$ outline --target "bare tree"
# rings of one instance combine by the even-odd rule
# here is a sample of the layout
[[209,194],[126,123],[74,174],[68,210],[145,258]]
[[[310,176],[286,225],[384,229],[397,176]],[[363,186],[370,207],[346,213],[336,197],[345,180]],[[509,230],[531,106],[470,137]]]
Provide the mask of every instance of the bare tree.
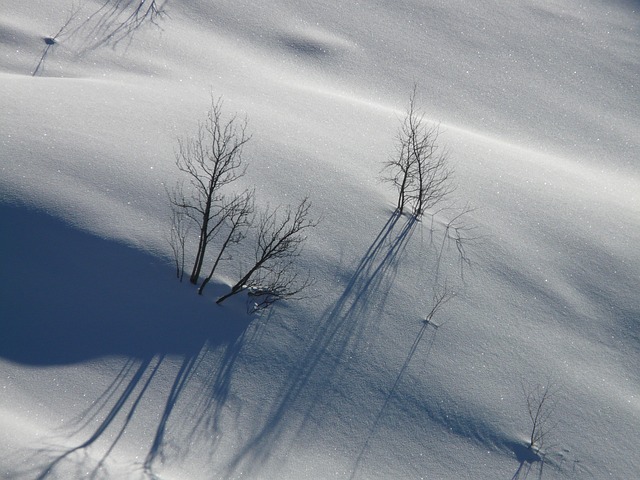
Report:
[[414,108],[415,108],[413,95],[412,94],[406,116],[397,134],[396,141],[396,154],[386,161],[383,167],[383,176],[382,180],[392,185],[398,192],[397,211],[401,216],[408,201],[408,197],[407,193],[414,183],[415,163],[416,158],[412,155],[411,148],[409,139],[415,131],[413,127],[413,122],[416,118]]
[[414,208],[412,213],[417,219],[421,218],[428,209],[432,208],[446,198],[455,189],[451,180],[453,171],[449,165],[447,152],[440,147],[437,142],[440,132],[438,125],[429,125],[424,119],[424,114],[417,109],[416,104],[417,87],[414,86],[404,120],[397,135],[396,144],[396,156],[388,160],[383,167],[383,172],[387,172],[383,180],[393,185],[398,192],[397,210],[401,215],[408,204]]
[[432,306],[424,321],[425,324],[431,325],[438,329],[443,323],[435,323],[434,318],[444,305],[450,301],[457,294],[450,289],[446,281],[445,281],[443,285],[436,284],[433,289]]
[[246,191],[241,194],[235,195],[231,201],[224,204],[222,208],[221,218],[225,218],[227,231],[225,236],[221,243],[215,260],[207,276],[199,287],[198,292],[201,296],[205,287],[212,277],[229,246],[235,244],[240,243],[246,236],[246,231],[252,224],[252,215],[254,211],[254,191]]
[[189,229],[189,225],[183,211],[172,207],[171,214],[171,225],[168,240],[170,247],[172,251],[176,269],[176,277],[182,282],[184,275],[186,241]]
[[176,156],[176,166],[189,179],[189,188],[185,189],[180,182],[169,196],[173,210],[187,217],[197,225],[199,238],[194,262],[189,281],[194,284],[198,283],[208,246],[232,212],[238,213],[225,202],[222,188],[244,175],[246,169],[242,156],[243,148],[250,138],[246,131],[246,120],[239,120],[235,115],[225,122],[222,117],[222,99],[215,100],[213,97],[206,121],[199,124],[198,132],[195,137],[178,140],[179,146]]
[[410,197],[414,205],[413,215],[417,218],[421,218],[425,212],[441,202],[454,189],[451,179],[452,171],[449,165],[447,153],[441,150],[437,143],[439,132],[439,126],[423,126],[421,117],[416,119],[413,125],[417,133],[410,138],[410,146],[415,162],[415,186]]
[[[435,276],[437,282],[445,252],[449,248],[454,244],[458,255],[459,266],[460,270],[460,277],[464,282],[464,272],[465,266],[471,266],[471,258],[468,251],[468,247],[482,238],[476,232],[477,228],[468,220],[467,216],[476,210],[467,203],[461,208],[451,205],[439,210],[432,215],[430,231],[431,237],[431,241],[435,248],[438,256],[436,261]],[[435,223],[436,219],[446,215],[448,219],[442,221],[444,227],[439,245],[437,245],[434,239]]]
[[298,294],[311,283],[309,277],[303,278],[295,271],[295,259],[300,256],[303,244],[306,239],[304,231],[317,225],[319,220],[309,219],[311,204],[308,198],[304,198],[295,210],[290,207],[283,211],[279,208],[264,211],[260,217],[257,227],[257,238],[255,252],[255,262],[236,284],[232,286],[229,292],[219,298],[216,303],[221,304],[228,298],[242,291],[248,290],[253,297],[261,297],[259,304],[267,306],[276,301],[286,298],[290,298]]
[[528,448],[537,451],[541,450],[549,433],[555,426],[553,419],[556,402],[556,396],[557,390],[551,381],[547,380],[546,384],[525,385],[523,381],[522,388],[525,397],[528,414],[531,424],[531,432],[529,436],[529,441]]

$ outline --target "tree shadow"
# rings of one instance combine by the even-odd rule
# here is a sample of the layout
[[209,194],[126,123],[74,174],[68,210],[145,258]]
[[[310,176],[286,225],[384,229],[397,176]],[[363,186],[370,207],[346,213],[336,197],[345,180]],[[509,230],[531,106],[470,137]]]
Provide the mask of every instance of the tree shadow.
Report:
[[[204,358],[212,352],[222,352],[218,361],[218,370],[210,384],[214,392],[199,391],[206,401],[197,413],[196,424],[217,424],[220,410],[227,399],[235,363],[243,347],[250,318],[242,315],[234,316],[175,280],[170,267],[153,255],[82,232],[43,213],[23,208],[0,204],[0,259],[0,357],[21,364],[42,367],[73,364],[107,356],[122,356],[125,360],[120,370],[91,406],[84,410],[61,435],[69,440],[83,434],[86,438],[74,447],[57,453],[52,449],[37,452],[39,460],[47,455],[51,459],[33,477],[40,479],[55,475],[58,467],[78,452],[85,451],[100,439],[108,444],[101,458],[90,471],[91,478],[96,478],[133,419],[147,391],[161,369],[172,371],[173,364],[165,361],[168,356],[181,358],[161,412],[143,468],[151,477],[156,459],[162,460],[168,422],[180,397]],[[206,370],[204,377],[212,375]]]
[[528,478],[530,474],[537,475],[536,479],[540,480],[543,474],[546,458],[544,453],[535,451],[532,449],[521,443],[514,443],[510,445],[510,447],[519,463],[519,465],[511,480],[524,480]]
[[32,76],[37,76],[39,72],[43,71],[44,69],[47,57],[50,51],[58,42],[58,38],[63,35],[69,26],[74,20],[79,10],[79,9],[73,7],[64,24],[59,29],[55,35],[41,38],[45,44],[45,45],[38,63],[32,73]]
[[[209,348],[198,362],[216,366],[208,371],[208,375],[200,382],[200,392],[193,396],[193,400],[186,408],[192,413],[195,418],[188,432],[187,436],[193,441],[205,442],[209,444],[209,455],[212,459],[215,454],[219,440],[223,434],[222,423],[223,412],[231,391],[232,381],[236,363],[239,358],[244,347],[251,342],[249,333],[252,329],[246,328],[238,336],[235,340],[214,352]],[[205,356],[210,357],[216,355],[215,359],[210,358],[208,362]]]
[[[89,478],[95,478],[101,470],[106,460],[121,438],[138,408],[139,404],[156,373],[165,356],[161,355],[156,359],[144,359],[139,365],[132,377],[107,414],[87,440],[76,446],[63,452],[48,463],[35,479],[42,480],[48,477],[62,461],[74,453],[87,448],[99,439],[122,410],[130,397],[135,399],[128,409],[126,416],[115,436],[110,441],[110,445],[97,464],[92,470]],[[142,383],[140,390],[134,398],[132,394],[140,383]]]
[[86,17],[82,22],[69,32],[69,35],[79,35],[85,39],[91,39],[83,49],[82,53],[107,45],[116,46],[125,40],[129,46],[137,32],[145,25],[151,24],[159,27],[159,21],[166,15],[165,6],[168,0],[105,0],[102,6]]
[[55,37],[44,37],[43,39],[45,46],[43,50],[39,60],[35,68],[32,73],[32,76],[37,76],[40,71],[44,69],[47,57],[51,49],[57,42]]
[[150,24],[160,27],[159,21],[167,15],[165,8],[168,0],[103,0],[102,5],[89,14],[85,14],[83,6],[73,6],[66,20],[55,35],[43,38],[46,45],[31,76],[36,76],[44,71],[46,60],[52,49],[60,40],[66,39],[71,41],[76,40],[83,46],[77,51],[77,55],[81,56],[100,47],[107,46],[115,47],[125,41],[128,49],[136,33],[144,26]]
[[426,332],[430,330],[429,342],[427,346],[425,358],[428,358],[434,344],[437,333],[437,327],[433,324],[425,321],[420,328],[405,360],[397,376],[395,381],[386,397],[384,402],[377,415],[369,431],[366,439],[357,457],[351,474],[349,478],[352,480],[356,478],[358,471],[368,449],[371,439],[373,438],[383,416],[398,387]]
[[[370,428],[362,447],[357,455],[349,480],[355,479],[367,452],[371,441],[374,437],[386,410],[393,399],[400,384],[425,335],[429,332],[425,355],[425,359],[429,357],[434,345],[438,329],[444,324],[435,321],[433,317],[437,314],[441,307],[457,294],[448,288],[446,272],[442,271],[442,266],[445,260],[445,252],[450,249],[451,244],[455,244],[459,263],[460,280],[464,283],[464,265],[470,265],[470,261],[465,251],[466,242],[477,240],[467,234],[473,229],[460,220],[470,210],[467,206],[456,212],[451,220],[443,223],[442,236],[440,240],[436,242],[435,215],[431,216],[431,225],[429,229],[429,246],[434,249],[435,263],[433,283],[434,294],[430,311],[423,320],[399,372]],[[443,282],[439,277],[444,277]]]
[[[303,357],[295,363],[299,366],[291,372],[273,403],[264,426],[244,445],[227,466],[227,476],[231,475],[242,466],[244,472],[250,474],[252,468],[256,468],[267,461],[275,444],[282,439],[291,423],[290,413],[295,410],[302,413],[298,431],[304,429],[321,397],[344,371],[348,367],[345,362],[359,347],[364,333],[373,317],[372,310],[383,308],[395,278],[400,259],[416,225],[416,220],[393,213],[387,221],[356,267],[343,292],[334,304],[323,315]],[[406,218],[406,222],[399,226],[401,218]]]

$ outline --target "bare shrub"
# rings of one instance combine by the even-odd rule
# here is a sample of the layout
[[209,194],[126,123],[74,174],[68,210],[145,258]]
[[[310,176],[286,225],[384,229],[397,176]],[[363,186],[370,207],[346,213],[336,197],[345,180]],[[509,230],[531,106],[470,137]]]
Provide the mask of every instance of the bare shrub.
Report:
[[442,285],[436,284],[433,288],[433,293],[432,297],[431,308],[425,318],[424,323],[435,327],[437,329],[443,324],[434,322],[435,317],[442,308],[447,303],[456,296],[456,294],[445,281]]
[[528,448],[535,451],[540,451],[543,447],[546,439],[551,431],[555,428],[556,424],[554,417],[558,388],[549,380],[544,384],[538,384],[528,385],[522,382],[522,389],[526,402],[527,411],[531,426],[531,430],[528,441]]
[[383,164],[383,175],[382,180],[392,185],[398,192],[397,210],[401,215],[407,206],[412,206],[412,215],[418,219],[422,217],[426,211],[434,207],[445,199],[454,189],[452,178],[453,171],[449,164],[447,152],[438,145],[440,130],[438,125],[429,125],[424,118],[424,113],[420,112],[416,105],[417,86],[414,86],[406,113],[396,138],[396,154]]
[[184,276],[186,241],[189,230],[189,224],[186,218],[179,209],[171,209],[171,223],[168,241],[173,255],[176,271],[176,277],[182,282]]
[[224,257],[225,253],[231,245],[240,243],[246,236],[247,229],[252,226],[253,221],[254,203],[254,191],[246,191],[233,197],[231,201],[225,202],[221,216],[226,222],[226,233],[218,249],[218,253],[210,269],[209,273],[200,286],[197,293],[202,294],[205,287],[213,276],[219,263]]
[[231,220],[232,226],[240,220],[233,216],[238,214],[237,203],[240,197],[228,202],[222,189],[244,175],[246,169],[242,156],[243,148],[250,138],[246,131],[247,122],[234,116],[227,120],[222,119],[222,99],[212,99],[211,104],[206,121],[199,124],[197,136],[179,139],[176,157],[176,166],[188,179],[188,189],[180,181],[170,193],[169,197],[174,216],[184,216],[197,226],[198,234],[198,244],[190,276],[190,282],[197,285],[204,264],[208,247],[213,238],[218,234],[227,221]]
[[257,227],[257,235],[254,263],[229,291],[218,299],[216,303],[221,304],[228,298],[243,291],[248,290],[250,295],[257,299],[256,303],[260,308],[268,306],[279,300],[294,297],[311,284],[310,276],[301,276],[295,269],[295,259],[300,256],[303,244],[306,239],[305,230],[317,226],[318,220],[310,218],[311,203],[308,198],[304,198],[297,208],[266,210],[260,215]]

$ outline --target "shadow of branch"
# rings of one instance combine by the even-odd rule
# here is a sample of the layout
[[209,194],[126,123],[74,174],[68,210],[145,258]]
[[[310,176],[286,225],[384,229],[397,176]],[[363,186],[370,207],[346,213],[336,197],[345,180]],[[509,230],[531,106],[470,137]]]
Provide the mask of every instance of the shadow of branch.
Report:
[[[67,18],[55,35],[44,37],[45,46],[37,64],[32,72],[32,76],[42,75],[48,57],[61,39],[66,39],[81,45],[75,54],[80,57],[103,46],[110,46],[115,47],[125,41],[127,49],[131,44],[137,32],[147,25],[153,25],[160,28],[160,21],[169,15],[165,8],[169,0],[105,0],[100,7],[88,14],[81,15],[84,5],[73,6]],[[82,16],[82,21],[76,21]]]
[[397,376],[395,381],[386,397],[384,402],[377,415],[369,431],[366,439],[357,457],[351,474],[349,478],[351,480],[355,479],[359,470],[361,464],[369,447],[370,442],[374,435],[384,414],[398,387],[410,363],[413,358],[420,343],[427,329],[431,329],[432,331],[426,351],[426,357],[427,359],[434,345],[438,329],[432,324],[425,321],[422,325],[416,336],[407,356]]
[[304,356],[297,363],[298,367],[292,371],[276,399],[264,425],[245,445],[227,466],[227,475],[231,475],[241,466],[249,471],[268,461],[273,448],[283,437],[292,420],[287,414],[295,405],[302,414],[302,420],[297,431],[303,429],[320,397],[345,367],[342,363],[357,349],[370,320],[372,303],[376,303],[376,308],[382,308],[391,289],[400,258],[410,238],[416,223],[415,219],[409,218],[397,231],[397,225],[402,216],[393,212],[363,256],[339,298],[324,314]]

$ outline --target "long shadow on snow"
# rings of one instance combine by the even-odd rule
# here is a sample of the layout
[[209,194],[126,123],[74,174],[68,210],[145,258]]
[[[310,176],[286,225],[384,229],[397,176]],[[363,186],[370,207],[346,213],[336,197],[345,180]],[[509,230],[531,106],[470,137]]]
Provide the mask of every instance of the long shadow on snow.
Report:
[[[161,455],[168,420],[187,383],[205,356],[219,353],[218,371],[206,372],[208,391],[201,391],[203,407],[199,409],[195,424],[217,422],[217,416],[227,397],[234,365],[243,344],[247,323],[237,318],[223,318],[222,310],[204,299],[196,299],[193,290],[179,284],[171,277],[171,270],[154,256],[80,231],[45,214],[24,208],[0,204],[0,357],[22,364],[45,366],[75,363],[109,355],[125,356],[127,360],[114,380],[89,408],[80,414],[71,431],[65,434],[69,438],[91,428],[86,440],[75,447],[57,454],[37,478],[44,478],[73,453],[91,446],[110,428],[117,432],[109,438],[110,445],[93,471],[94,477],[126,430],[151,382],[159,371],[167,355],[183,356],[157,425],[144,467],[150,475],[153,462]],[[101,417],[97,427],[91,427]]]
[[537,479],[541,480],[544,471],[545,459],[545,455],[540,453],[535,452],[531,449],[522,444],[514,443],[512,449],[519,463],[519,465],[511,480],[526,480],[532,472],[534,475],[537,468]]
[[402,216],[393,213],[359,262],[344,291],[333,306],[329,307],[323,316],[303,358],[297,363],[299,367],[290,374],[274,403],[265,424],[231,461],[228,467],[228,476],[242,466],[244,472],[267,461],[273,448],[282,437],[289,426],[288,415],[294,409],[304,414],[298,432],[303,429],[324,392],[328,391],[347,367],[347,359],[359,348],[363,333],[373,319],[373,312],[381,310],[385,304],[396,274],[400,259],[416,225],[416,220],[410,217],[397,229]]
[[394,383],[391,388],[370,429],[368,434],[355,462],[350,478],[352,480],[356,478],[361,464],[368,450],[371,439],[373,438],[383,416],[395,394],[397,389],[427,330],[430,329],[432,333],[428,336],[429,340],[426,349],[426,353],[425,357],[429,356],[434,344],[437,331],[437,327],[430,323],[425,321],[419,330],[406,358],[404,363],[399,372]]

